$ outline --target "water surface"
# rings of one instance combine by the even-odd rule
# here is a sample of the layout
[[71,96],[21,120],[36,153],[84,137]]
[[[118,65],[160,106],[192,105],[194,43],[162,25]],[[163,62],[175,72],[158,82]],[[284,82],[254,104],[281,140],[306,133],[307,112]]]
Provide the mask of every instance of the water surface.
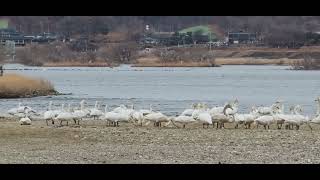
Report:
[[320,71],[295,71],[285,70],[289,67],[283,66],[226,66],[215,68],[210,67],[206,68],[202,67],[198,68],[149,68],[151,67],[137,68],[131,67],[127,65],[115,68],[100,67],[102,68],[70,67],[57,68],[51,67],[27,67],[15,64],[5,65],[6,69],[19,69],[17,70],[9,70],[10,73],[17,73],[50,80],[58,91],[64,93],[72,93],[72,95],[43,97],[39,97],[28,99],[0,99],[0,112],[4,112],[8,109],[16,106],[20,101],[37,109],[42,111],[46,109],[48,102],[52,100],[57,109],[61,103],[72,103],[73,106],[78,106],[79,101],[83,99],[88,100],[88,106],[93,106],[96,100],[98,100],[112,108],[120,104],[134,104],[136,108],[148,108],[151,103],[154,109],[159,110],[169,115],[176,114],[186,108],[189,108],[193,102],[204,102],[209,104],[210,106],[221,105],[230,100],[238,97],[241,112],[247,112],[252,105],[269,105],[279,98],[285,101],[286,111],[288,111],[288,105],[301,104],[304,109],[304,113],[314,115],[316,108],[314,100],[320,93]]

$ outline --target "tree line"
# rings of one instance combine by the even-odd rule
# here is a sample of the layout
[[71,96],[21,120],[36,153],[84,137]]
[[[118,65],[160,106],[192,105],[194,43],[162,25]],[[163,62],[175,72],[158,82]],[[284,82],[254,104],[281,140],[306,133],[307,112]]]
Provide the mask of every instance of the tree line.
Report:
[[267,37],[274,38],[280,37],[284,39],[289,38],[299,38],[299,33],[317,30],[320,24],[320,17],[316,16],[10,16],[9,18],[11,23],[19,30],[26,33],[37,33],[49,31],[72,35],[75,34],[91,33],[93,34],[119,30],[117,31],[126,30],[131,31],[136,30],[143,31],[145,25],[148,24],[154,29],[158,31],[177,31],[183,28],[194,25],[207,24],[216,24],[225,31],[245,30],[258,33],[263,34]]

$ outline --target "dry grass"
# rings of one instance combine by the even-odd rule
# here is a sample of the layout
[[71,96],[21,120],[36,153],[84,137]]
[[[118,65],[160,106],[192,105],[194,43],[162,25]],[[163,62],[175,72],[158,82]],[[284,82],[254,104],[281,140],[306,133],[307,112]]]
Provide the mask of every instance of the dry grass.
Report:
[[138,59],[136,64],[133,65],[133,67],[210,67],[214,64],[211,62],[206,61],[200,62],[196,62],[188,60],[189,61],[183,61],[165,62],[161,62],[160,58],[153,56],[149,57],[140,58]]
[[301,59],[296,59],[280,58],[276,59],[258,58],[252,58],[248,57],[250,58],[216,58],[216,63],[222,65],[291,65],[292,63],[293,62],[298,60],[299,61]]
[[[242,58],[231,57],[229,58],[222,58],[220,57],[215,59],[216,66],[217,65],[290,65],[294,62],[297,61],[301,61],[301,59],[297,59],[279,58],[275,59],[259,58],[246,57]],[[211,63],[206,61],[202,62],[195,62],[188,60],[187,61],[171,62],[163,63],[159,58],[155,57],[145,57],[143,58],[139,58],[134,66],[135,67],[211,67]]]
[[49,82],[45,80],[39,79],[35,79],[28,77],[15,74],[4,74],[6,75],[0,77],[0,98],[16,98],[40,96],[55,94],[56,94],[56,92],[53,87],[53,85]]
[[141,63],[133,65],[133,67],[209,67],[213,66],[212,63],[204,62],[186,62],[180,61],[182,62],[170,62],[166,63],[156,62],[152,62],[144,64]]

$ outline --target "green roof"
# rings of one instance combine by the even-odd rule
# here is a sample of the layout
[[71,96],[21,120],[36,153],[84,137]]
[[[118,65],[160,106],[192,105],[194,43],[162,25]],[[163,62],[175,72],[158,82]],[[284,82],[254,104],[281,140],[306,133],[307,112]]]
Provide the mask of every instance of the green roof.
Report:
[[0,19],[0,29],[8,28],[8,20],[4,19]]
[[216,38],[216,34],[213,32],[212,31],[209,27],[204,25],[199,25],[201,26],[197,26],[191,27],[178,31],[180,33],[186,33],[191,32],[193,34],[206,35],[210,36],[211,34],[211,38],[214,39]]

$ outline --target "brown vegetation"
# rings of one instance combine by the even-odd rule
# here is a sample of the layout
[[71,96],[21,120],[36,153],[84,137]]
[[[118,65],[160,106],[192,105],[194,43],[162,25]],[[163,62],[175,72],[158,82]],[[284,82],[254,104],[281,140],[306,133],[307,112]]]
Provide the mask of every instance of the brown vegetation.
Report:
[[291,65],[292,65],[292,69],[297,70],[320,70],[320,62],[319,60],[315,60],[315,59],[309,56],[306,56],[301,60],[294,61]]
[[4,74],[6,75],[0,77],[0,98],[17,98],[32,97],[39,96],[52,95],[56,95],[57,93],[54,89],[52,84],[49,82],[45,80],[39,79],[35,79],[15,74]]

